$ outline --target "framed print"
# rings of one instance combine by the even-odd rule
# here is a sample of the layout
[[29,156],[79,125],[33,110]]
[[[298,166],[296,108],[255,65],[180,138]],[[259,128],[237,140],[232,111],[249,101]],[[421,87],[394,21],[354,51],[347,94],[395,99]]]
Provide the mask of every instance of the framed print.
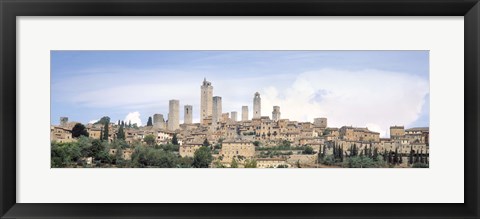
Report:
[[232,1],[61,1],[5,1],[0,5],[2,12],[1,179],[1,216],[7,218],[131,217],[136,218],[224,217],[228,218],[271,217],[353,218],[358,217],[406,218],[478,218],[478,119],[479,1],[349,1],[345,2],[307,1],[236,2]]

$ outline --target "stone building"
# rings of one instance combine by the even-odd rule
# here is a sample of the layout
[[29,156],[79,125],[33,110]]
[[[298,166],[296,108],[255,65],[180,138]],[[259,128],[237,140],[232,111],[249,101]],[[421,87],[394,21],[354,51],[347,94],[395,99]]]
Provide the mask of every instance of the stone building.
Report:
[[275,122],[278,122],[276,121],[280,120],[280,115],[281,115],[280,111],[280,107],[278,106],[273,106],[272,116],[272,120]]
[[179,129],[179,100],[170,100],[169,103],[168,125],[168,130],[173,131]]
[[182,157],[194,157],[194,155],[195,151],[202,147],[202,144],[198,143],[187,143],[189,144],[185,144],[179,147],[179,155]]
[[321,128],[326,128],[327,126],[327,118],[314,118],[314,127]]
[[156,128],[161,129],[165,129],[165,122],[163,114],[154,114],[153,117],[153,126]]
[[218,96],[214,96],[216,97],[213,97],[213,101],[212,118],[212,124],[215,124],[220,121],[220,119],[222,115],[222,98]]
[[191,105],[185,105],[184,108],[184,124],[192,124],[192,114],[193,106]]
[[397,139],[404,138],[405,136],[405,131],[404,126],[391,126],[390,129],[390,138],[393,139]]
[[72,138],[72,134],[71,129],[63,128],[65,127],[55,126],[51,126],[51,141],[55,141],[61,143],[66,143],[76,141],[76,139]]
[[254,157],[255,153],[255,147],[252,142],[246,141],[238,141],[234,140],[232,141],[224,141],[222,144],[222,150],[221,148],[219,155],[224,158],[222,158],[222,162],[226,162],[230,163],[231,162],[233,158],[241,159],[242,158],[247,159],[251,159]]
[[341,139],[351,141],[371,141],[378,142],[380,137],[379,133],[368,130],[368,128],[360,128],[349,126],[342,126],[339,131]]
[[248,119],[248,106],[242,106],[242,121],[247,121]]
[[257,91],[254,96],[253,105],[253,118],[260,118],[261,116],[261,100],[260,95]]
[[236,111],[232,111],[231,114],[231,120],[235,122],[237,121],[237,112]]
[[200,113],[200,122],[202,123],[204,119],[205,119],[209,116],[212,116],[213,98],[212,100],[213,94],[213,87],[211,83],[212,82],[206,81],[206,78],[205,78],[201,87],[201,94]]

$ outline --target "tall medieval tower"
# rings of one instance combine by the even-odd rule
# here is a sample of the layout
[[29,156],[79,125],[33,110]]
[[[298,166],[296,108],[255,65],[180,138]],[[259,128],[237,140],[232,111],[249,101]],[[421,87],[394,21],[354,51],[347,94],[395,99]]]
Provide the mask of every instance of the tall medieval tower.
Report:
[[213,87],[209,81],[208,80],[207,82],[205,77],[202,85],[201,88],[201,95],[200,118],[200,122],[203,122],[203,120],[212,115],[212,104],[213,98],[212,100],[213,94]]
[[253,118],[260,118],[261,116],[261,101],[260,94],[257,92],[256,92],[254,97],[253,106]]
[[220,119],[222,115],[222,98],[218,96],[214,96],[216,97],[213,97],[213,103],[212,120],[212,124],[215,124],[220,121]]
[[242,121],[247,121],[248,119],[248,106],[242,106]]
[[273,121],[278,122],[276,121],[280,120],[280,115],[281,115],[280,111],[280,107],[278,106],[273,106],[272,119]]
[[185,105],[184,108],[184,124],[192,124],[192,114],[193,106],[191,105]]
[[168,130],[173,131],[174,131],[177,129],[179,129],[179,100],[170,100],[169,103],[169,108],[168,121],[167,126],[168,124]]
[[153,117],[153,126],[156,128],[165,129],[165,121],[163,115],[164,114],[154,114]]

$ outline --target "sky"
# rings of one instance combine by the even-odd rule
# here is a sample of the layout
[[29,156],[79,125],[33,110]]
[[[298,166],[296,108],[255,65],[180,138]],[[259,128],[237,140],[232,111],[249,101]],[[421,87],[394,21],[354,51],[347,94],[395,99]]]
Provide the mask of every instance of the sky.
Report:
[[120,120],[145,125],[149,117],[156,113],[163,114],[166,120],[168,116],[168,103],[170,99],[180,100],[180,122],[183,122],[183,105],[193,105],[193,122],[199,122],[200,112],[200,86],[205,78],[213,84],[213,96],[222,96],[222,112],[238,111],[238,120],[241,116],[241,107],[246,104],[249,108],[249,117],[252,118],[253,99],[255,91],[260,93],[262,104],[261,116],[271,116],[274,106],[280,106],[281,118],[287,118],[291,120],[313,122],[314,117],[328,117],[328,127],[351,126],[366,127],[387,137],[390,125],[403,125],[407,128],[429,126],[429,51],[51,51],[51,124],[59,124],[59,118],[63,116],[69,117],[69,121],[85,123],[93,122],[104,116],[108,116],[114,121]]

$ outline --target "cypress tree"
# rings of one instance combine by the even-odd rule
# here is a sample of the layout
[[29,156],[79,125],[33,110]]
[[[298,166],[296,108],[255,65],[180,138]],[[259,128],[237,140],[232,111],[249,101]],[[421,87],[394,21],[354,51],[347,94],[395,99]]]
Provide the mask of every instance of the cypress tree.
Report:
[[120,126],[118,130],[117,137],[119,139],[125,140],[125,134],[124,130],[122,126]]
[[147,126],[153,126],[152,117],[149,117],[147,122]]
[[101,127],[100,137],[100,141],[103,141],[103,127]]
[[413,164],[413,146],[411,146],[411,148],[409,156],[409,163],[410,165]]
[[109,135],[109,123],[105,123],[104,127],[103,138],[105,141],[106,139],[108,143]]
[[385,148],[384,150],[383,157],[385,162],[387,162],[387,152]]
[[172,140],[172,144],[176,145],[180,144],[178,143],[177,134],[174,134]]
[[418,151],[417,149],[415,156],[415,161],[413,162],[418,163],[419,161],[419,156]]
[[394,162],[396,164],[398,164],[398,148],[395,149]]

